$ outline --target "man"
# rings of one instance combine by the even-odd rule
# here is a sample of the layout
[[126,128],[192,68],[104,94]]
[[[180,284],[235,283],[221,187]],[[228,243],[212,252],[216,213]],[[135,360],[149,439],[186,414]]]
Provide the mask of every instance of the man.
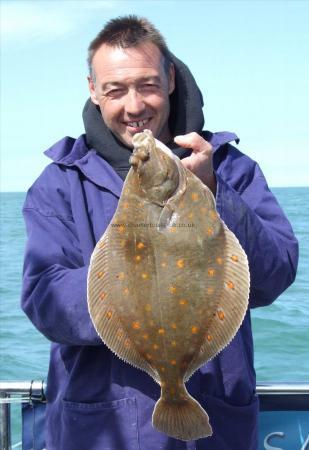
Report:
[[257,423],[258,403],[255,393],[255,374],[253,366],[253,347],[249,310],[235,338],[218,356],[198,370],[187,383],[188,391],[208,410],[214,436],[193,442],[178,441],[154,430],[151,425],[151,415],[155,402],[159,397],[159,386],[145,373],[122,361],[103,345],[93,327],[87,310],[86,281],[90,256],[96,243],[113,217],[128,168],[134,134],[148,128],[181,158],[184,165],[195,173],[215,194],[218,213],[227,225],[237,236],[248,256],[251,276],[250,307],[267,306],[294,280],[297,262],[297,242],[288,222],[269,189],[258,165],[230,144],[237,136],[228,132],[214,133],[203,131],[202,97],[193,77],[186,66],[169,52],[161,35],[147,20],[130,16],[111,20],[89,46],[89,85],[91,100],[87,101],[83,113],[86,134],[77,139],[65,138],[49,149],[46,154],[53,160],[29,190],[24,207],[28,236],[25,260],[22,306],[37,328],[52,342],[47,394],[47,450],[143,450],[174,449],[253,450],[257,448]]

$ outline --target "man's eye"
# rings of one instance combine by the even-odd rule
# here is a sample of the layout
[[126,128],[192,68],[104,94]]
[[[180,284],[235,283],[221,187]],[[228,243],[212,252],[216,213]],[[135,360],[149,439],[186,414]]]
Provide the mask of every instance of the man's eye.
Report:
[[117,89],[113,89],[108,91],[104,94],[111,97],[116,97],[122,95],[124,93],[124,89],[118,88]]
[[144,91],[151,90],[156,90],[158,87],[159,86],[153,83],[144,83],[146,84],[141,85],[141,90],[146,90]]

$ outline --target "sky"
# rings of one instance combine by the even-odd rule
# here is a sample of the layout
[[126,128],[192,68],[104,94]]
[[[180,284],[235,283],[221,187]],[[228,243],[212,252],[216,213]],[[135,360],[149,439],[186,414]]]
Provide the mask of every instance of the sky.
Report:
[[309,0],[298,1],[206,0],[103,1],[65,0],[9,1],[1,0],[1,9],[0,164],[0,191],[26,191],[49,162],[42,152],[65,136],[77,137],[83,133],[82,108],[88,96],[86,56],[88,45],[109,19],[126,14],[135,14],[149,18],[165,37],[171,51],[189,66],[204,96],[205,129],[213,131],[233,131],[241,138],[238,148],[259,163],[271,187],[284,186],[309,186]]

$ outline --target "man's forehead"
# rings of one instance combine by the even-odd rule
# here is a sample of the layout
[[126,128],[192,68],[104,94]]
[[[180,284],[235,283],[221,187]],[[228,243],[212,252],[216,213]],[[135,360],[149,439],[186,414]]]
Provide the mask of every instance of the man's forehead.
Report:
[[164,58],[158,47],[149,42],[136,47],[124,48],[118,47],[114,47],[104,44],[95,52],[93,59],[93,67],[97,73],[105,70],[114,71],[125,69],[152,69],[161,70],[164,63]]
[[[102,81],[102,88],[107,89],[113,87],[122,86],[125,84],[132,84],[136,85],[144,83],[151,83],[160,84],[162,81],[160,76],[156,75],[147,74],[145,70],[145,73],[141,73],[139,74],[135,72],[134,74],[129,74],[126,76],[125,72],[121,72],[118,77],[116,73],[109,73],[111,74],[106,73],[106,75]],[[107,76],[110,75],[110,77]]]

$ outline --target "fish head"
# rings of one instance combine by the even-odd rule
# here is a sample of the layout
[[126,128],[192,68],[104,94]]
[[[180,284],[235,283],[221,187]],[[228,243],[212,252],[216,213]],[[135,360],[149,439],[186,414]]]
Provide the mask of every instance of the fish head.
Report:
[[130,163],[137,175],[141,189],[145,194],[149,201],[154,202],[160,205],[164,205],[177,190],[180,178],[178,165],[171,151],[161,143],[154,138],[150,130],[145,130],[141,133],[134,134],[133,141],[134,148],[130,159]]

